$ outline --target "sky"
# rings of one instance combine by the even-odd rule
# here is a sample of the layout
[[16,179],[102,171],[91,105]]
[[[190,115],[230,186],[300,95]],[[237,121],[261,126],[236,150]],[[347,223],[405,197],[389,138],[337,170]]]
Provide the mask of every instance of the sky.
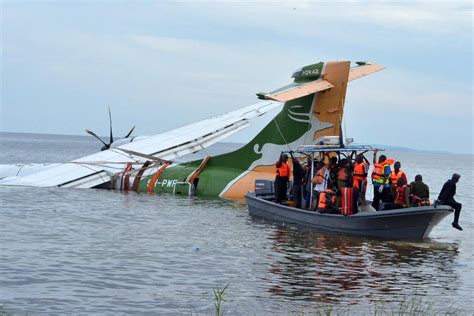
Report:
[[[416,1],[390,2],[279,1],[11,1],[1,1],[1,85],[0,131],[84,135],[86,127],[101,135],[108,135],[107,106],[111,106],[115,136],[125,135],[132,125],[137,125],[134,135],[151,135],[256,103],[256,92],[273,90],[290,82],[293,71],[307,64],[333,60],[369,61],[386,66],[383,71],[350,83],[346,98],[344,124],[345,134],[360,143],[371,143],[473,154],[473,6],[471,1],[422,2]],[[242,141],[236,136],[232,141]]]

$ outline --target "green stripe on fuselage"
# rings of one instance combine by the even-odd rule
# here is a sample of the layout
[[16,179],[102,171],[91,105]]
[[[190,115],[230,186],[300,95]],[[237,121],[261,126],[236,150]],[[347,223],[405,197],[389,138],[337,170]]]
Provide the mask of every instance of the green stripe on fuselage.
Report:
[[[304,97],[286,102],[281,112],[253,139],[247,144],[235,151],[217,156],[211,158],[206,166],[199,176],[199,181],[196,190],[196,195],[209,196],[218,196],[228,184],[248,169],[254,162],[262,157],[261,153],[256,153],[255,149],[260,152],[264,144],[268,144],[285,145],[295,141],[301,137],[311,129],[311,121],[312,117],[311,108],[314,97],[314,93]],[[186,164],[173,166],[166,169],[160,177],[154,188],[153,192],[173,192],[173,188],[172,183],[184,181],[188,175],[192,173],[201,164],[201,160],[197,160]],[[146,191],[151,175],[141,181],[139,191]],[[299,120],[295,121],[290,115]]]

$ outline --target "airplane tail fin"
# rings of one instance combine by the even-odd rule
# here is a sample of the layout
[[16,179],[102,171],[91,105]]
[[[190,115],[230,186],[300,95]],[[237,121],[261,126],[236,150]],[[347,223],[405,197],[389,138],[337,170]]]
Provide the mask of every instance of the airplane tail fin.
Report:
[[[274,170],[273,165],[283,151],[296,150],[299,145],[313,145],[315,140],[323,136],[335,135],[340,136],[346,91],[348,82],[383,69],[383,66],[364,62],[360,62],[352,69],[350,61],[333,61],[335,62],[318,63],[306,66],[293,73],[294,82],[269,93],[258,93],[257,96],[262,99],[284,102],[282,110],[248,143],[238,150],[212,158],[209,164],[228,170],[221,174],[221,181],[229,183],[220,195],[227,197],[237,197],[246,194],[242,190],[249,187],[248,183],[237,185],[242,182],[253,181],[257,178],[273,177]],[[233,180],[227,178],[233,176]]]

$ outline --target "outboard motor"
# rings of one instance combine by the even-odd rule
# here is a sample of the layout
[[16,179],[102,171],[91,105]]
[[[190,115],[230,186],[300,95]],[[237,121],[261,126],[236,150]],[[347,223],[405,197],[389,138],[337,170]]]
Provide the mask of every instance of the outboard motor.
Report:
[[274,189],[274,183],[272,180],[262,179],[256,179],[255,182],[255,192],[256,196],[272,196],[275,194]]

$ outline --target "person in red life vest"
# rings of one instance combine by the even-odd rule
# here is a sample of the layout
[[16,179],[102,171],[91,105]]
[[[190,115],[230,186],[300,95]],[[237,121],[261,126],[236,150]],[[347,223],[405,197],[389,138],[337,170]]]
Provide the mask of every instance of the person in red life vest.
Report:
[[405,183],[408,183],[408,179],[404,171],[401,170],[401,164],[398,160],[394,165],[394,169],[391,174],[390,178],[391,186],[391,192],[394,198],[395,198],[397,190],[398,184],[397,186],[398,180],[398,179],[402,177],[405,179]]
[[341,214],[336,206],[336,194],[333,189],[327,188],[322,192],[320,193],[319,198],[317,211],[321,213],[334,214]]
[[410,187],[407,183],[406,179],[403,177],[399,177],[397,183],[397,187],[395,197],[395,208],[407,208],[411,206],[410,203]]
[[352,181],[354,189],[355,187],[359,191],[360,195],[360,201],[361,205],[367,205],[365,196],[367,187],[367,179],[368,173],[370,166],[370,164],[365,157],[361,154],[356,156],[356,160],[354,164],[354,168],[352,176]]
[[279,160],[275,163],[276,169],[276,176],[274,184],[275,188],[275,199],[276,203],[280,204],[287,199],[287,184],[288,184],[291,171],[288,162],[288,155],[282,154]]
[[378,150],[376,149],[374,152],[374,169],[372,173],[372,180],[374,187],[374,196],[373,200],[372,205],[376,210],[379,210],[380,202],[389,203],[390,201],[390,180],[391,170],[390,166],[394,161],[391,159],[387,159],[386,155],[380,155],[377,163],[377,154]]
[[357,206],[359,198],[359,193],[358,189],[353,187],[351,180],[348,180],[345,187],[341,188],[336,195],[341,197],[341,215],[349,216],[358,213],[358,206]]

